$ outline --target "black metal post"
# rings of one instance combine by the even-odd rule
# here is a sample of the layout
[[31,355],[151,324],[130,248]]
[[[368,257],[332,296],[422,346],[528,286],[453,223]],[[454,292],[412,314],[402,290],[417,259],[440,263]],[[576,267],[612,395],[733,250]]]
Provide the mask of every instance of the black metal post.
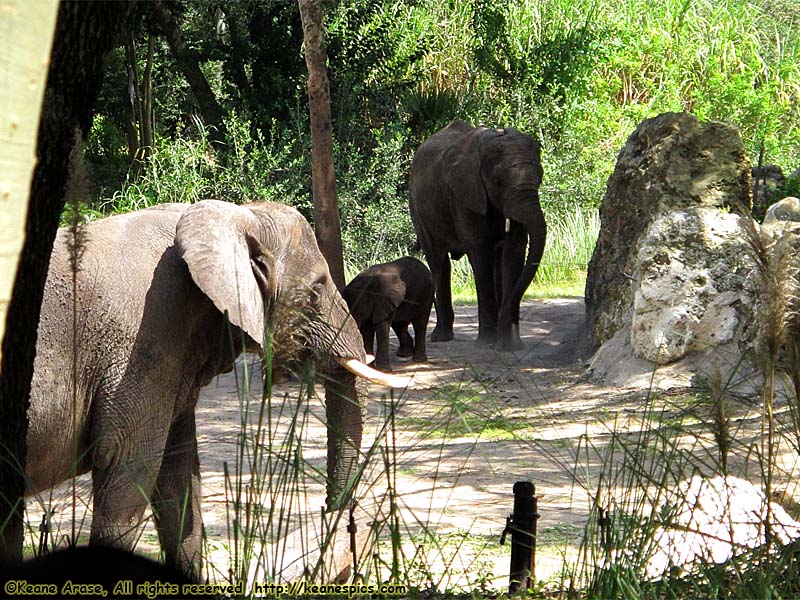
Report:
[[350,551],[353,558],[353,577],[357,577],[358,571],[357,536],[357,527],[354,515],[355,507],[355,503],[354,501],[350,503],[349,514],[349,519],[347,527],[347,532],[349,533]]
[[511,532],[511,551],[509,595],[517,594],[521,589],[526,590],[530,588],[534,578],[535,568],[536,525],[539,515],[537,511],[538,505],[534,485],[528,481],[518,481],[513,485],[514,501],[514,507],[513,512],[507,519],[506,527],[499,542],[503,545],[507,533]]

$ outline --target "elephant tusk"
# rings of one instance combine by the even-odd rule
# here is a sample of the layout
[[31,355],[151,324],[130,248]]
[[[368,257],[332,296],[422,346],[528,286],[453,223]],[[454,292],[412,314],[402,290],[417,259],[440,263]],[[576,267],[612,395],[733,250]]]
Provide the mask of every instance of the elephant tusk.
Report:
[[375,359],[375,357],[374,356],[370,354],[366,354],[365,361],[363,362],[367,365],[369,365],[373,363]]
[[366,379],[371,382],[388,387],[402,389],[414,387],[410,377],[396,376],[378,371],[358,360],[353,358],[348,359],[340,358],[338,360],[339,364],[350,372],[359,377]]

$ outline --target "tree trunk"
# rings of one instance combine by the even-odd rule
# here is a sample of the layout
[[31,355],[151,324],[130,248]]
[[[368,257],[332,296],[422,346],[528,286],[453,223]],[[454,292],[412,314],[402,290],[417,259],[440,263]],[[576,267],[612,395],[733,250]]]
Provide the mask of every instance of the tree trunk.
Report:
[[230,51],[227,56],[226,61],[226,66],[231,78],[234,82],[239,90],[241,97],[247,97],[250,93],[250,86],[244,66],[244,60],[248,53],[247,48],[241,36],[241,32],[236,16],[237,10],[231,10],[231,7],[223,4],[220,8],[225,16],[230,35]]
[[[25,223],[28,206],[31,177],[36,163],[35,148],[48,62],[58,10],[57,1],[31,3],[27,0],[11,1],[6,12],[0,16],[0,28],[4,33],[0,38],[0,78],[5,84],[0,88],[0,105],[6,109],[0,116],[0,138],[5,151],[0,162],[0,186],[3,208],[0,224],[0,339],[2,339],[25,235]],[[0,399],[0,448],[4,458],[0,463],[0,523],[9,522],[5,527],[0,526],[0,561],[21,557],[23,529],[23,507],[24,477],[17,461],[27,433],[25,405],[16,394],[4,394]],[[0,350],[0,359],[4,366],[10,361],[3,360]]]
[[154,123],[152,93],[152,75],[154,55],[154,38],[152,34],[148,35],[148,47],[144,73],[140,84],[136,50],[135,35],[133,31],[128,31],[125,36],[126,62],[128,74],[127,103],[127,133],[129,148],[129,155],[132,165],[132,171],[134,178],[138,176],[147,161],[152,154],[154,146]]
[[4,334],[6,310],[11,297],[18,262],[24,239],[24,232],[31,178],[36,161],[35,144],[47,72],[47,64],[50,52],[58,5],[57,0],[40,3],[31,3],[26,0],[14,0],[8,5],[9,10],[0,18],[0,27],[4,33],[0,39],[0,74],[4,85],[0,87],[0,106],[7,108],[0,116],[0,134],[5,151],[0,160],[0,195],[3,205],[3,217],[0,223],[0,340]]
[[[53,243],[63,208],[69,176],[69,158],[75,142],[76,130],[85,135],[90,128],[94,105],[101,86],[105,58],[116,43],[116,34],[125,24],[130,8],[128,3],[118,2],[61,2],[59,9],[37,139],[37,161],[31,183],[24,242],[14,282],[13,294],[8,306],[0,369],[0,443],[3,459],[0,463],[0,523],[5,524],[0,543],[0,558],[21,557],[23,537],[23,509],[25,454],[28,409],[41,303]],[[48,21],[27,13],[46,12],[44,2],[19,2],[16,13],[7,11],[0,18],[0,22],[23,15],[13,27],[5,28],[0,44],[10,44],[16,53],[27,47],[23,32],[39,38],[49,38]],[[30,101],[21,113],[29,118],[38,107],[38,102]],[[20,94],[27,87],[7,84],[3,93]],[[41,61],[41,51],[34,59]]]
[[333,150],[329,87],[326,65],[326,57],[322,13],[320,0],[298,0],[303,28],[306,63],[308,71],[308,90],[312,147],[312,181],[315,212],[315,231],[320,250],[327,261],[335,284],[341,290],[345,286],[340,225],[333,160]]
[[[305,54],[308,73],[308,90],[312,146],[312,181],[315,212],[315,232],[320,249],[328,263],[333,280],[340,291],[345,286],[339,215],[334,172],[329,90],[326,66],[322,13],[319,0],[299,0],[305,47]],[[346,509],[352,497],[351,477],[355,474],[359,458],[363,423],[363,403],[359,400],[366,393],[354,376],[341,369],[336,369],[325,382],[326,394],[326,418],[328,431],[327,478],[327,508],[332,511]]]
[[134,171],[138,171],[138,166],[133,163],[137,161],[140,146],[139,141],[138,124],[141,113],[139,100],[141,96],[140,92],[134,31],[128,31],[125,37],[126,65],[128,76],[128,85],[126,91],[126,125],[129,155],[129,159],[134,168]]
[[154,146],[154,126],[153,113],[152,90],[152,76],[154,53],[154,38],[151,33],[148,37],[148,48],[145,71],[143,77],[142,117],[140,125],[142,154],[142,159],[145,163],[152,154]]
[[161,1],[157,0],[150,5],[155,19],[166,38],[175,61],[189,84],[205,124],[210,127],[209,137],[215,150],[225,146],[225,129],[222,116],[223,112],[215,97],[213,92],[198,63],[197,59],[186,46],[178,23],[175,17]]
[[[3,204],[2,220],[0,224],[0,340],[4,337],[7,312],[12,298],[13,286],[24,241],[31,178],[36,161],[35,148],[48,62],[58,10],[57,1],[34,3],[24,0],[10,2],[9,9],[0,18],[0,27],[4,33],[0,38],[0,79],[5,83],[0,89],[0,106],[7,108],[0,116],[0,138],[5,149],[0,164],[0,194]],[[9,522],[5,527],[0,526],[0,561],[22,557],[24,476],[18,462],[27,434],[26,407],[17,395],[5,394],[0,397],[0,446],[4,459],[0,463],[0,523]],[[5,367],[9,360],[3,360],[0,348],[0,359]]]

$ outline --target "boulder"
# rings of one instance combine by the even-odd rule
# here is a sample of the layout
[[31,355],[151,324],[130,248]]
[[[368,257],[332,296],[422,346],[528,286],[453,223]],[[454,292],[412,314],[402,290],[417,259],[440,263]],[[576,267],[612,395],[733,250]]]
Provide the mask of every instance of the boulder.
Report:
[[800,223],[800,199],[793,197],[787,197],[768,207],[763,223],[764,228],[771,231],[789,224]]
[[707,479],[697,476],[679,483],[669,497],[654,510],[653,514],[665,516],[665,524],[653,529],[652,542],[646,546],[649,551],[644,564],[645,576],[649,579],[657,579],[676,569],[690,572],[694,569],[714,563],[721,564],[750,550],[764,546],[766,542],[765,523],[769,522],[773,542],[784,545],[800,539],[800,525],[777,502],[769,502],[762,490],[749,481],[730,476]]
[[[673,363],[692,355],[696,367],[709,362],[719,346],[737,342],[741,337],[741,331],[751,318],[748,309],[752,304],[752,291],[747,289],[747,278],[755,267],[749,240],[750,218],[712,208],[696,207],[662,213],[648,228],[642,238],[637,255],[633,257],[632,306],[630,321],[630,342],[634,355],[660,365]],[[708,360],[697,360],[709,352]]]
[[619,153],[616,167],[607,184],[607,190],[600,209],[601,226],[597,243],[588,267],[586,290],[586,324],[583,343],[585,349],[594,350],[630,324],[637,260],[643,236],[653,222],[663,215],[673,211],[701,207],[726,210],[735,215],[750,215],[750,167],[739,132],[734,127],[718,122],[701,122],[694,116],[682,113],[667,113],[640,123]]

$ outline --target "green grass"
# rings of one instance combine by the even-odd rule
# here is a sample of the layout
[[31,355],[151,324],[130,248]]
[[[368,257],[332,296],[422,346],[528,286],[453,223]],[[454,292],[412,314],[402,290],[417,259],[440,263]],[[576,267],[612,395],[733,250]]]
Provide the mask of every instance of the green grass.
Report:
[[517,432],[527,428],[528,423],[520,420],[514,420],[509,417],[490,391],[491,380],[476,381],[442,385],[430,394],[424,410],[397,418],[398,426],[419,431],[422,438],[427,439],[449,440],[465,437],[487,441],[509,440],[517,438]]

